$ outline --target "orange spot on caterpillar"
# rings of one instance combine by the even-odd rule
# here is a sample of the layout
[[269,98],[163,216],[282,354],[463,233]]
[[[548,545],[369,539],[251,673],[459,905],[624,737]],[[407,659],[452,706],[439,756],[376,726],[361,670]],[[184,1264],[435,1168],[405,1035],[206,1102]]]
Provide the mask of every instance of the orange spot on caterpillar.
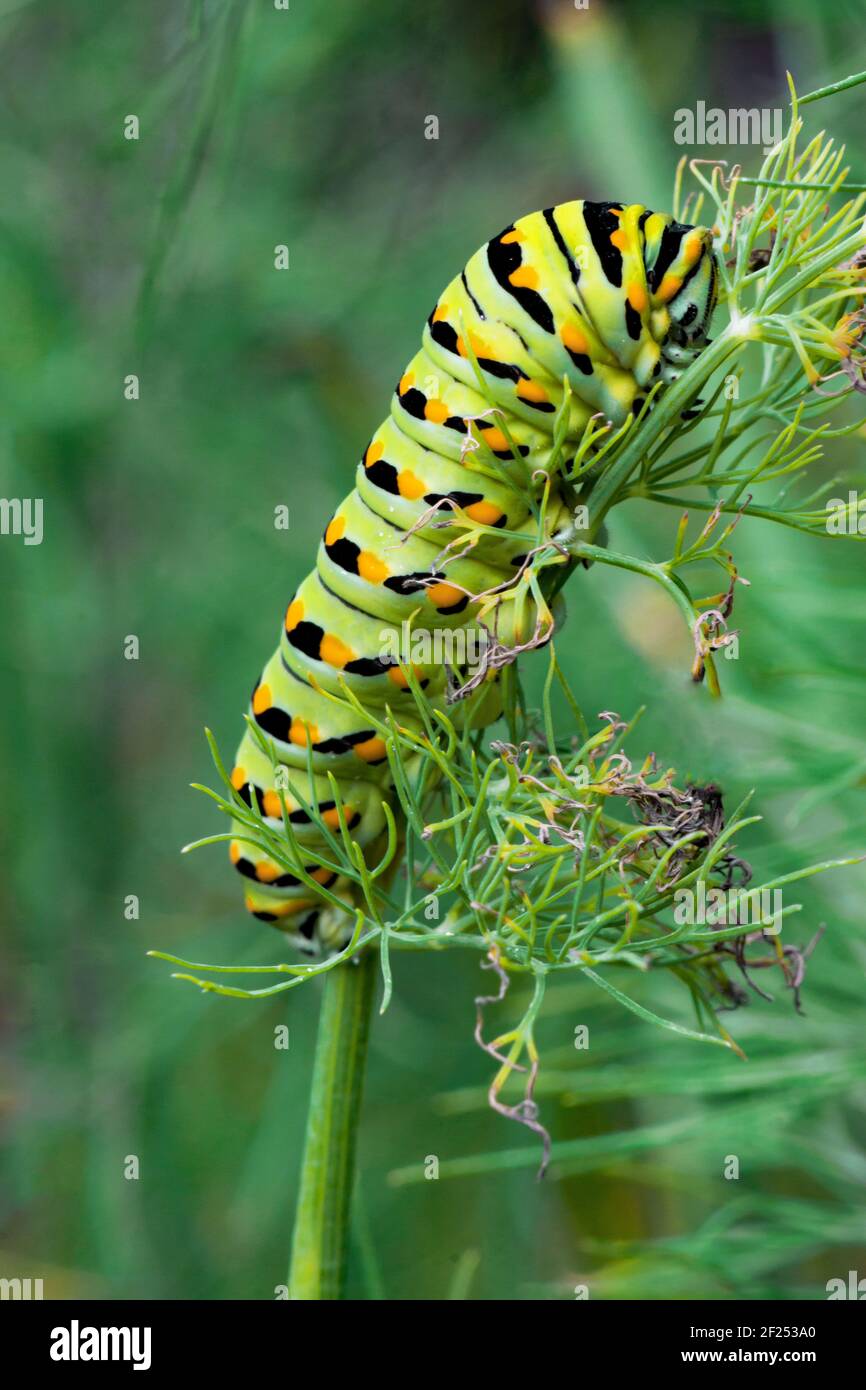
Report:
[[376,555],[368,551],[363,551],[359,554],[357,564],[360,577],[373,584],[380,584],[387,578],[390,572],[388,568]]
[[256,864],[255,869],[256,876],[259,881],[263,883],[270,883],[280,876],[282,871],[277,865],[268,860],[263,860]]
[[236,864],[241,856],[241,846],[239,842],[231,840],[229,848],[229,856],[232,864]]
[[522,242],[526,239],[522,232],[515,228],[505,234],[500,238],[501,244],[509,244]]
[[432,317],[433,322],[440,322],[447,318],[448,310],[447,304],[441,303],[437,305]]
[[672,274],[668,273],[663,278],[660,286],[657,291],[656,297],[664,303],[674,297],[682,287],[682,279]]
[[263,906],[259,906],[249,894],[245,899],[245,906],[250,913],[263,910],[279,918],[286,918],[294,916],[303,911],[315,906],[315,901],[310,899],[294,899],[277,903],[267,901]]
[[539,282],[538,272],[531,266],[522,265],[509,275],[509,282],[516,287],[525,287],[531,289],[537,289]]
[[282,817],[282,801],[277,792],[273,790],[269,790],[264,794],[263,801],[263,806],[264,812],[267,817],[279,819]]
[[506,437],[502,431],[496,427],[491,427],[481,430],[483,440],[493,452],[504,452],[509,450],[510,446]]
[[503,515],[502,510],[488,501],[483,500],[472,504],[465,509],[467,516],[480,524],[487,525],[494,525]]
[[399,473],[397,481],[400,496],[407,500],[416,500],[426,492],[426,485],[410,470],[404,470]]
[[352,649],[342,642],[339,638],[332,634],[325,634],[320,643],[320,659],[339,670],[356,656]]
[[295,599],[289,605],[287,609],[285,621],[285,627],[287,632],[291,632],[303,618],[304,610],[303,603],[299,600]]
[[403,395],[413,386],[415,378],[413,373],[407,372],[401,377],[398,388],[398,394]]
[[571,324],[564,324],[560,329],[560,336],[563,343],[569,350],[577,354],[589,354],[589,346],[586,336],[579,328]]
[[[477,358],[483,358],[495,360],[487,344],[470,331],[469,340],[471,348]],[[467,357],[468,355],[464,339],[458,335],[456,342],[457,353],[462,357]]]
[[623,253],[627,248],[627,237],[625,232],[620,228],[610,234],[610,243]]
[[374,762],[383,759],[386,754],[386,745],[380,737],[376,736],[355,745],[354,751],[364,762]]
[[[403,689],[408,688],[409,684],[408,678],[403,670],[398,667],[391,667],[388,672],[388,677],[398,688]],[[423,673],[420,667],[413,665],[412,669],[416,677],[420,679]]]
[[454,585],[444,581],[440,581],[427,587],[427,596],[437,608],[446,608],[455,605],[464,595],[462,591]]
[[365,468],[369,468],[381,459],[384,452],[384,445],[379,441],[372,441],[366,452],[364,463]]
[[425,418],[432,423],[441,424],[448,418],[449,412],[447,405],[442,400],[429,400],[425,406]]
[[636,281],[631,281],[627,288],[627,295],[628,301],[633,309],[639,313],[643,313],[647,307],[647,296],[644,287]]
[[334,516],[327,528],[325,535],[325,543],[329,546],[333,544],[345,535],[346,524],[345,517],[341,516]]
[[311,724],[309,725],[295,717],[292,722],[290,733],[290,741],[294,744],[305,748],[310,741],[314,744],[319,741],[319,734],[317,726]]
[[234,789],[240,791],[247,782],[247,777],[244,769],[237,765],[232,771],[230,780]]
[[271,688],[266,684],[262,684],[255,691],[252,704],[254,714],[259,714],[270,708],[273,704]]
[[539,403],[550,401],[547,392],[538,384],[526,378],[522,378],[517,382],[516,391],[517,396],[526,401]]
[[[338,808],[333,807],[321,813],[321,820],[332,830],[338,830],[340,825]],[[344,806],[344,814],[347,824],[352,820],[355,814],[355,808],[346,803]]]
[[688,264],[691,264],[697,260],[701,254],[704,248],[704,241],[701,235],[698,233],[689,237],[686,242],[684,248],[684,257]]

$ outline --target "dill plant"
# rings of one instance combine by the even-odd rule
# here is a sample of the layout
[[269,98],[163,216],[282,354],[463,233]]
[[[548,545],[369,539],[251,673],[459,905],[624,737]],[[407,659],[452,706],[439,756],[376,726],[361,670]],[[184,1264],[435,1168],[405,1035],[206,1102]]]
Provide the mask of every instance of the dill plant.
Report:
[[[282,830],[273,830],[233,787],[209,733],[221,789],[200,788],[243,827],[242,837],[352,919],[351,937],[341,951],[315,962],[235,966],[187,962],[158,951],[150,953],[181,967],[176,977],[215,994],[250,1001],[289,992],[322,975],[325,983],[289,1283],[292,1298],[339,1298],[343,1281],[354,1154],[372,1002],[388,1008],[399,951],[474,951],[496,987],[476,1000],[475,1037],[493,1063],[488,1100],[495,1110],[535,1132],[542,1173],[551,1149],[535,1094],[540,1062],[534,1032],[549,982],[576,971],[646,1023],[713,1047],[740,1051],[718,1015],[759,985],[757,972],[776,968],[797,1001],[811,943],[789,939],[788,926],[800,907],[788,898],[771,920],[748,920],[748,906],[809,876],[858,860],[828,860],[756,885],[741,853],[744,833],[758,818],[745,801],[726,816],[718,789],[686,785],[639,747],[635,723],[608,712],[588,721],[556,661],[557,596],[574,568],[592,563],[629,570],[664,589],[695,643],[691,676],[719,694],[717,652],[730,643],[739,576],[731,547],[734,530],[746,516],[816,535],[859,538],[860,495],[833,505],[835,526],[827,526],[834,477],[803,498],[789,490],[842,437],[862,428],[863,415],[846,407],[865,390],[866,189],[850,186],[843,152],[823,131],[806,140],[799,107],[866,81],[861,74],[798,100],[792,85],[789,131],[752,178],[715,161],[682,161],[675,181],[674,216],[712,226],[722,282],[715,338],[672,386],[650,392],[640,414],[617,429],[595,416],[562,477],[574,520],[551,536],[546,492],[534,510],[535,530],[523,536],[529,557],[514,581],[515,597],[531,597],[541,618],[529,647],[546,644],[547,670],[540,710],[527,708],[514,652],[492,641],[481,666],[501,669],[505,714],[495,736],[472,727],[471,704],[484,696],[479,675],[454,690],[448,708],[434,708],[404,666],[420,718],[420,733],[362,707],[350,690],[321,697],[353,705],[386,742],[394,792],[378,857],[367,861],[348,831],[337,782],[332,785],[340,826],[332,830],[319,817],[313,796],[304,808],[319,827],[325,850],[299,849],[284,810]],[[613,507],[641,498],[681,512],[670,555],[657,561],[615,551],[607,543],[605,522]],[[630,997],[629,975],[664,970],[687,990],[694,1009],[693,1027],[652,1012]],[[532,982],[527,1007],[517,1022],[498,1035],[490,1019],[518,976]],[[682,892],[725,893],[727,908],[703,922],[676,920]],[[309,861],[352,881],[351,907],[308,877]],[[708,564],[718,572],[719,587],[711,594],[695,594],[688,576]],[[567,389],[553,432],[561,458],[568,414]],[[570,712],[566,728],[554,716],[553,697],[558,687]],[[276,770],[278,761],[266,736],[250,725]],[[506,1083],[520,1075],[523,1092],[506,1101]],[[230,840],[228,832],[209,836],[190,848]],[[273,977],[250,988],[239,976]]]

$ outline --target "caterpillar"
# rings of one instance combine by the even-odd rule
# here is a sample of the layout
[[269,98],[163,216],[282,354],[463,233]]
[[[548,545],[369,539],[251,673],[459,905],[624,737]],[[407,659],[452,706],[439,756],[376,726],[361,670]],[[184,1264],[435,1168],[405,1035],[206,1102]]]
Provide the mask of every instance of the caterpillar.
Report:
[[[387,645],[409,620],[434,631],[470,630],[479,622],[479,595],[499,588],[504,600],[496,608],[497,637],[501,642],[523,642],[537,621],[530,604],[508,603],[508,582],[522,562],[531,497],[551,488],[550,533],[564,520],[565,505],[558,496],[552,427],[569,385],[566,443],[579,441],[590,417],[599,414],[616,426],[639,412],[652,385],[674,382],[705,344],[719,281],[710,232],[636,204],[576,200],[521,217],[480,248],[442,294],[425,325],[422,345],[398,382],[388,416],[374,433],[357,466],[355,487],[326,524],[314,567],[288,602],[279,642],[252,691],[249,718],[273,749],[279,772],[248,725],[230,778],[237,795],[278,830],[286,813],[300,853],[324,849],[322,825],[338,831],[341,814],[328,773],[336,775],[346,827],[362,849],[373,845],[384,832],[389,773],[385,740],[349,705],[326,697],[352,691],[367,709],[391,708],[402,723],[413,727],[413,698],[406,672]],[[349,914],[324,905],[317,891],[243,840],[243,827],[234,821],[229,858],[246,880],[246,908],[257,918],[280,928],[308,954],[330,950],[348,937]],[[433,660],[414,666],[415,677],[434,703],[445,698],[446,672]],[[303,867],[315,884],[345,898],[348,881],[311,862]],[[495,721],[501,709],[493,680],[472,717],[480,726]],[[445,563],[441,556],[452,541],[457,548]]]

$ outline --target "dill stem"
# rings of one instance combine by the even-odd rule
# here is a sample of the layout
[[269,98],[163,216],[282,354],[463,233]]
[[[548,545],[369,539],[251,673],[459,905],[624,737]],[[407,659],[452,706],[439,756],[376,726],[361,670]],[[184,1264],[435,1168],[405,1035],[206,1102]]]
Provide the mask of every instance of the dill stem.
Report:
[[375,952],[363,951],[357,963],[348,962],[325,974],[288,1283],[290,1299],[307,1301],[338,1300],[343,1296],[349,1241],[349,1228],[356,1145],[366,1063],[371,1010],[377,973]]

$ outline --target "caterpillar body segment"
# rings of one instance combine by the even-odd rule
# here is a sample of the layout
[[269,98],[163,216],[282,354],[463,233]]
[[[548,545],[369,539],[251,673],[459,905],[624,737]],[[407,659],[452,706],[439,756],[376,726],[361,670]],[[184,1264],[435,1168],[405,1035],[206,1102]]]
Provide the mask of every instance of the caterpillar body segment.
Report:
[[[252,694],[250,714],[258,728],[272,742],[277,758],[286,765],[304,772],[310,761],[316,773],[332,772],[341,777],[367,777],[387,764],[387,749],[382,737],[353,710],[325,697],[307,678],[296,673],[286,662],[282,649],[278,648],[268,662]],[[411,709],[407,708],[401,715],[401,723],[413,723]]]
[[[439,549],[466,536],[466,524],[473,521],[478,528],[474,541],[474,557],[506,569],[511,555],[519,553],[520,544],[509,541],[508,532],[519,532],[531,516],[531,508],[523,493],[528,469],[521,459],[519,471],[498,457],[487,463],[478,445],[491,433],[473,425],[466,438],[464,455],[456,460],[439,457],[401,432],[391,417],[377,431],[364,454],[356,475],[356,490],[361,504],[397,533],[396,541],[409,534],[428,540]],[[508,442],[498,425],[493,441],[501,453]]]
[[[317,559],[317,572],[324,586],[339,599],[387,623],[401,623],[415,618],[422,627],[429,619],[442,626],[462,626],[477,609],[471,598],[489,587],[492,563],[476,558],[473,551],[463,559],[445,551],[448,542],[441,532],[430,531],[427,535],[396,533],[392,524],[370,511],[356,490],[340,504],[323,537]],[[434,516],[446,520],[456,503],[452,501],[436,508]],[[466,506],[474,506],[481,495],[477,490],[463,493]],[[505,577],[515,569],[495,567]],[[499,504],[485,502],[490,509]]]
[[[328,854],[329,847],[322,826],[339,840],[342,822],[351,838],[363,847],[380,838],[385,828],[384,799],[387,787],[368,778],[354,779],[347,775],[339,783],[339,800],[335,797],[333,786],[326,775],[313,775],[312,784],[307,771],[280,763],[276,775],[271,761],[248,729],[239,748],[230,780],[245,804],[256,808],[270,829],[282,835],[286,816],[305,869],[312,880],[340,894],[345,892],[348,881],[312,860],[304,860],[304,850]],[[235,821],[235,837],[230,843],[230,859],[237,871],[244,876],[246,908],[259,919],[282,924],[308,943],[312,936],[320,905],[293,866],[279,863],[243,838],[243,827]]]
[[[248,729],[231,775],[236,794],[279,832],[285,804],[301,865],[278,863],[243,838],[249,832],[235,820],[229,856],[245,882],[246,905],[254,915],[279,927],[304,951],[330,950],[348,939],[354,917],[323,897],[324,891],[351,905],[351,883],[334,870],[327,836],[340,834],[339,799],[347,834],[374,855],[386,826],[383,804],[391,794],[387,740],[381,727],[389,710],[402,726],[422,732],[403,666],[410,667],[430,702],[444,706],[454,667],[463,679],[479,670],[476,652],[489,634],[510,651],[528,643],[549,615],[538,613],[525,585],[514,583],[532,547],[549,538],[569,515],[557,484],[593,415],[619,425],[641,409],[651,387],[675,381],[704,345],[719,285],[710,233],[640,206],[577,200],[522,217],[477,251],[439,298],[424,328],[422,345],[399,379],[386,420],[376,429],[357,466],[355,487],[325,524],[314,568],[287,604],[278,645],[253,688],[249,717],[274,752],[277,770]],[[479,691],[449,712],[480,728],[500,715],[499,679],[489,671]],[[565,452],[554,449],[553,428],[568,388]],[[551,487],[545,535],[538,537],[535,503]],[[345,700],[347,690],[370,712],[367,718]]]

